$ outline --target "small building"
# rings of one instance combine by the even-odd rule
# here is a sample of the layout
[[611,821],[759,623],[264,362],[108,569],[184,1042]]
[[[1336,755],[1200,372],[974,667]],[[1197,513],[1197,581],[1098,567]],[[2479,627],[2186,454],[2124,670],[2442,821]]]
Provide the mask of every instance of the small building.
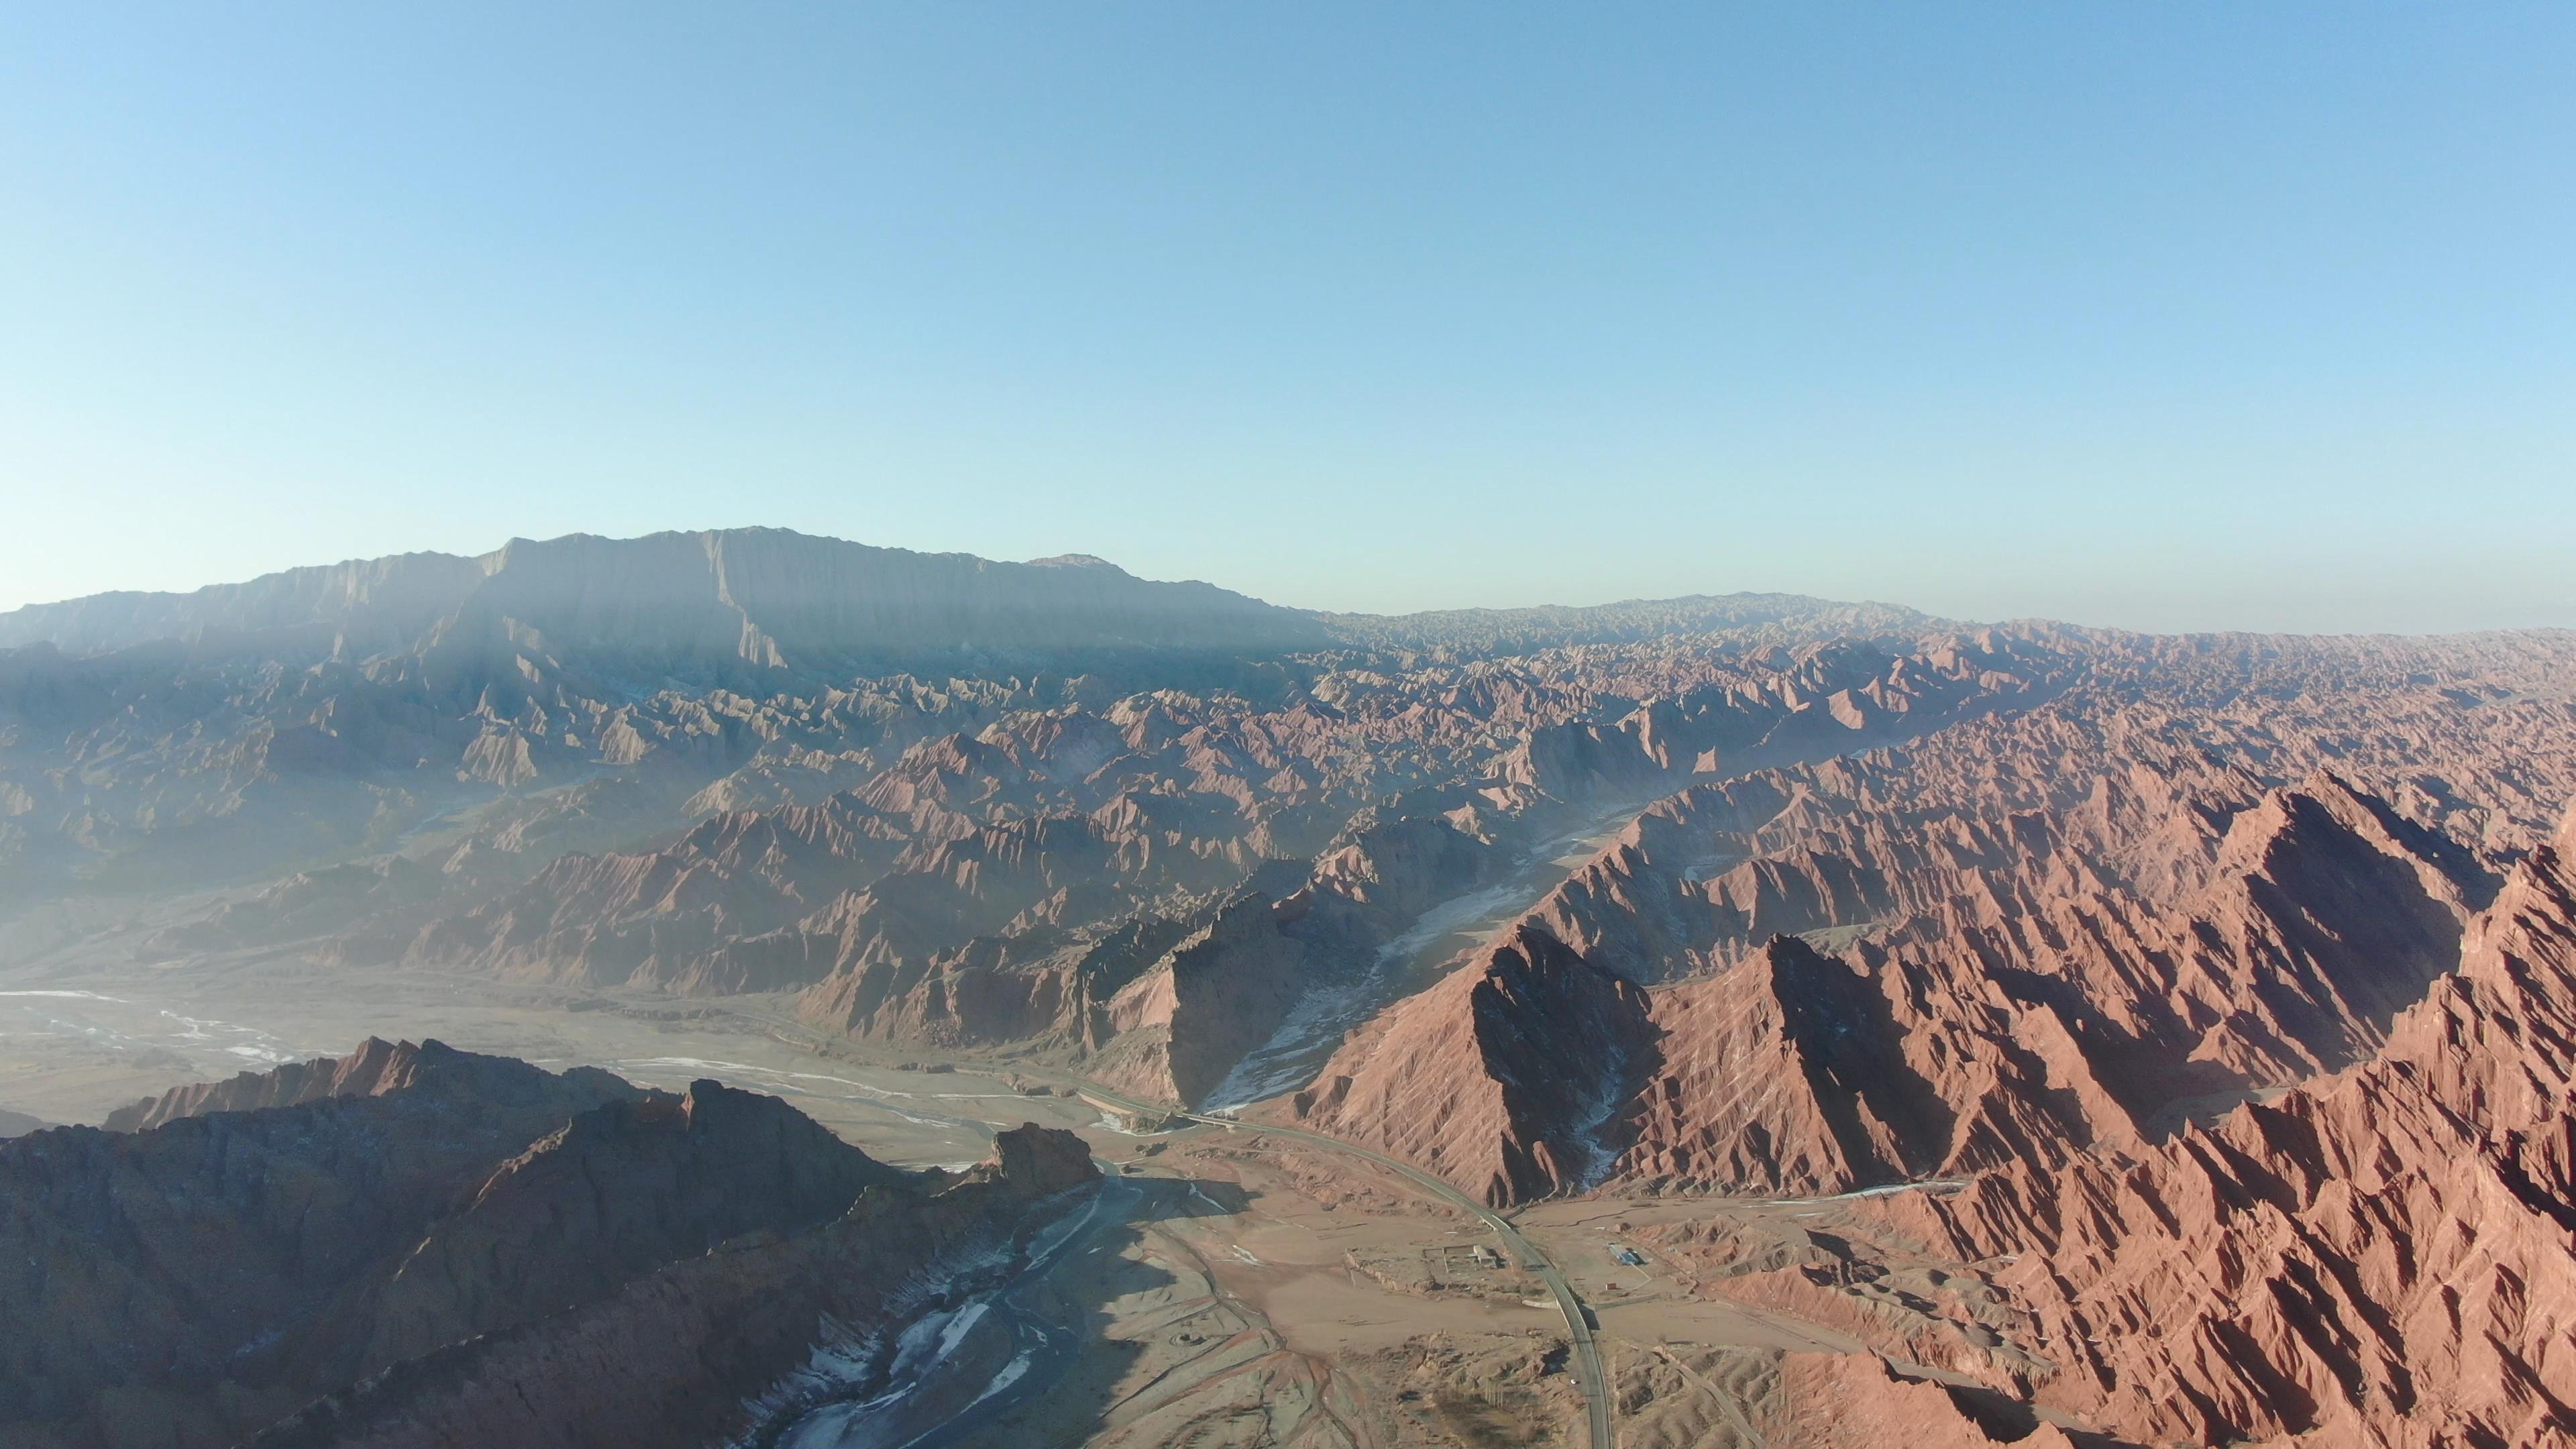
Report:
[[1611,1244],[1611,1251],[1616,1263],[1627,1266],[1644,1266],[1646,1261],[1642,1255],[1632,1248]]
[[1478,1244],[1471,1249],[1470,1258],[1477,1266],[1487,1268],[1499,1268],[1505,1265],[1505,1261],[1500,1253],[1486,1245]]

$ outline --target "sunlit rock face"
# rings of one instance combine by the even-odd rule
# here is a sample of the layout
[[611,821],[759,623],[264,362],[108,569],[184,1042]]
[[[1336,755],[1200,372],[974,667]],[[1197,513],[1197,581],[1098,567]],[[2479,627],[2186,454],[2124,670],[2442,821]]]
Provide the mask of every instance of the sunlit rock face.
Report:
[[1891,1211],[1964,1258],[2018,1257],[1999,1274],[2061,1365],[2040,1396],[2142,1440],[2216,1442],[2315,1433],[2325,1442],[2542,1444],[2565,1441],[2576,1392],[2576,874],[2569,868],[2574,832],[2526,857],[2470,928],[2459,965],[2399,1017],[2375,1059],[2123,1158],[2082,1158],[2052,1172],[2021,1162],[1982,1177],[1955,1199],[1912,1202]]
[[[1569,1173],[1492,1174],[1493,1156],[1550,1136],[1557,1097],[1503,1094],[1497,1046],[1537,1038],[1567,1099],[1616,1092],[1588,1141],[1605,1184],[1670,1191],[1826,1193],[2144,1148],[2195,1117],[2373,1059],[2398,1019],[2462,961],[2466,933],[2576,788],[2576,722],[2564,698],[2429,683],[2416,663],[2487,658],[2491,643],[2264,642],[2260,666],[2128,640],[2085,683],[2030,706],[1959,721],[1897,749],[1750,771],[1660,799],[1519,918],[1515,952],[1651,986],[1641,1025],[1575,1030],[1583,1015],[1551,993],[1476,992],[1456,979],[1393,1008],[1304,1098],[1311,1119],[1461,1166],[1459,1185],[1516,1197],[1564,1190]],[[1442,1043],[1440,1064],[1389,1061],[1391,1040]]]

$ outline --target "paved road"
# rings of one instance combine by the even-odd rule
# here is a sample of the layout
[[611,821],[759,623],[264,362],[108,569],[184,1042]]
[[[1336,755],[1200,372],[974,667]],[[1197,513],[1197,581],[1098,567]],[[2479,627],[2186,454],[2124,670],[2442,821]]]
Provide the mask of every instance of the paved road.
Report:
[[1084,1083],[1080,1095],[1104,1108],[1177,1118],[1233,1130],[1293,1139],[1356,1156],[1394,1172],[1430,1195],[1472,1213],[1490,1227],[1516,1260],[1527,1264],[1547,1286],[1565,1318],[1577,1379],[1585,1396],[1592,1449],[1614,1449],[1615,1441],[1607,1382],[1585,1307],[1552,1261],[1500,1214],[1448,1183],[1409,1164],[1330,1136],[1301,1129],[1240,1122],[1234,1118],[1183,1111],[1125,1098]]

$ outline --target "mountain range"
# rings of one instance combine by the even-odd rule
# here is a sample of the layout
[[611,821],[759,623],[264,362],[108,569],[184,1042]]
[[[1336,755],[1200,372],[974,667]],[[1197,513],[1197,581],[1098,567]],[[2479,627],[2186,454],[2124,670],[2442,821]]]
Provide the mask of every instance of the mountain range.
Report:
[[[415,553],[175,595],[111,594],[0,614],[0,985],[75,993],[97,972],[291,961],[300,981],[372,973],[755,1016],[858,1055],[1049,1072],[1115,1099],[1348,1144],[1499,1212],[1576,1199],[1641,1216],[1632,1237],[1680,1270],[1677,1294],[1835,1334],[1845,1360],[1791,1356],[1756,1374],[1772,1396],[1833,1396],[1976,1443],[2067,1432],[2094,1443],[2562,1443],[2576,1387],[2567,813],[2576,796],[2576,634],[2528,630],[2431,638],[2136,634],[2051,623],[1965,624],[1886,605],[1761,595],[1384,617],[1287,610],[1201,583],[1153,583],[1086,556],[998,564],[758,530],[512,543],[479,559]],[[241,1152],[285,1152],[460,1073],[530,1107],[480,1141],[361,1173],[445,1172],[437,1196],[531,1174],[598,1135],[656,1161],[664,1227],[706,1214],[669,1134],[716,1131],[706,1172],[788,1175],[693,1241],[810,1233],[868,1193],[937,1194],[712,1085],[675,1102],[614,1080],[371,1045],[355,1056],[181,1094],[0,1148],[1,1227],[59,1245],[87,1231],[75,1181],[155,1177],[240,1113]],[[484,1334],[536,1332],[487,1287],[400,1307],[385,1253],[491,1269],[560,1208],[389,1222],[332,1269],[282,1258],[236,1341],[199,1340],[171,1282],[116,1286],[164,1334],[112,1383],[85,1377],[116,1332],[66,1300],[23,1298],[14,1340],[46,1367],[7,1411],[89,1444],[116,1413],[182,1419],[222,1396],[231,1431],[305,1444],[430,1411],[368,1383]],[[568,1248],[584,1304],[686,1255]],[[1830,1233],[1739,1207],[1837,1203]],[[1769,1443],[1864,1443],[1791,1414]],[[328,1335],[337,1355],[270,1364],[297,1335]],[[260,1342],[231,1390],[211,1365]]]

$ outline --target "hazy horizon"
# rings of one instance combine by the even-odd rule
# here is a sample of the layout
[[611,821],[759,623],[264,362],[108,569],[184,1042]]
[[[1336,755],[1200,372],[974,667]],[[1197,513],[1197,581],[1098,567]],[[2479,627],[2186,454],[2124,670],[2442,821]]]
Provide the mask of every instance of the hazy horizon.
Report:
[[[1089,557],[1150,581],[1207,583],[1264,602],[1318,613],[1384,617],[1424,614],[1531,609],[1583,609],[1693,597],[1743,594],[1791,596],[1838,604],[1892,606],[1959,623],[1988,624],[2041,621],[2153,633],[2191,633],[2264,632],[2362,635],[2383,634],[2421,636],[2519,629],[2550,629],[2571,627],[2557,623],[2473,625],[2452,629],[2347,629],[2271,630],[2233,626],[2210,628],[2156,629],[2099,620],[2037,614],[1981,616],[1947,613],[1902,598],[1826,595],[1798,589],[1708,589],[1658,595],[1629,594],[1603,598],[1548,598],[1505,603],[1470,602],[1432,605],[1419,609],[1376,610],[1273,600],[1218,579],[1192,575],[1155,575],[1128,568],[1120,559],[1071,552],[1035,555],[1025,559],[997,559],[963,550],[916,549],[897,543],[807,533],[809,537],[901,552],[962,555],[1003,563],[1041,563],[1067,557]],[[99,593],[185,594],[305,568],[323,568],[368,562],[398,554],[314,562],[240,579],[216,580],[194,588],[163,590],[106,590]],[[489,557],[512,543],[551,541],[516,535],[489,548],[473,550],[407,550],[403,552],[466,558]],[[768,528],[772,525],[745,524],[728,527],[656,530],[652,533],[698,534]],[[0,606],[0,615],[25,607],[76,602],[93,594]],[[579,532],[554,538],[610,536]]]
[[2576,624],[2576,190],[2561,183],[2576,142],[2576,11],[2105,11],[1995,6],[1593,16],[1446,7],[1248,11],[880,8],[822,14],[455,7],[426,12],[27,11],[0,18],[0,372],[0,441],[13,527],[0,533],[0,609],[115,590],[183,590],[336,559],[489,548],[495,538],[754,524],[991,559],[1092,552],[1148,578],[1200,578],[1293,607],[1387,613],[1755,590],[1890,601],[1957,618],[2046,617],[2133,628],[2358,631]]

